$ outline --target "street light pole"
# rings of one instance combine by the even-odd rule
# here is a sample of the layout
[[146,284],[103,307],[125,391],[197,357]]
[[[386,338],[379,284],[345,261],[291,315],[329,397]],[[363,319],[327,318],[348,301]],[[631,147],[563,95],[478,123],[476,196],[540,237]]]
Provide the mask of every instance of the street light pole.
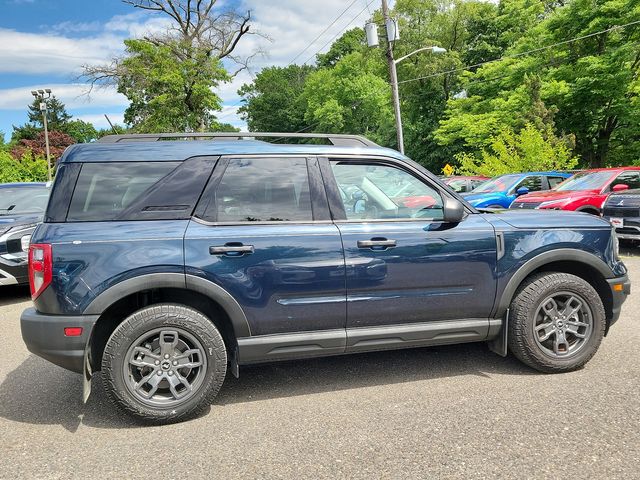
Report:
[[[404,155],[404,144],[402,120],[397,72],[397,64],[403,61],[413,55],[427,50],[436,54],[445,53],[448,51],[441,47],[433,46],[420,48],[395,60],[393,52],[393,45],[395,41],[399,39],[397,23],[390,16],[388,4],[387,0],[382,0],[382,12],[384,19],[385,28],[387,40],[387,47],[386,56],[388,61],[390,74],[390,81],[391,85],[396,127],[398,150]],[[367,43],[369,47],[378,47],[377,26],[374,22],[370,22],[366,26]]]
[[[47,101],[51,96],[51,89],[38,90],[31,92],[34,97],[39,101],[39,107],[42,113],[43,117],[43,122],[45,137],[45,141],[46,155],[47,165],[48,181],[52,182],[52,177],[50,155],[50,148],[48,134],[47,105]],[[48,95],[45,98],[45,92]]]
[[387,37],[387,50],[386,54],[389,66],[393,102],[396,126],[398,150],[404,155],[404,144],[402,122],[398,84],[396,64],[393,53],[393,39],[396,36],[394,31],[394,37],[389,36],[389,26],[392,21],[389,14],[389,10],[387,0],[382,0],[382,9]]

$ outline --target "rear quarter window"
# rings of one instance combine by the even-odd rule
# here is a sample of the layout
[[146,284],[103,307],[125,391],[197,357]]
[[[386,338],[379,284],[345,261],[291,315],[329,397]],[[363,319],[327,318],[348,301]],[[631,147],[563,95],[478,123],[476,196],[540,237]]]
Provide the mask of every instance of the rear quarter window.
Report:
[[67,216],[67,221],[105,221],[117,219],[121,213],[147,192],[152,187],[178,167],[181,162],[127,162],[115,163],[85,163],[82,167],[74,191]]

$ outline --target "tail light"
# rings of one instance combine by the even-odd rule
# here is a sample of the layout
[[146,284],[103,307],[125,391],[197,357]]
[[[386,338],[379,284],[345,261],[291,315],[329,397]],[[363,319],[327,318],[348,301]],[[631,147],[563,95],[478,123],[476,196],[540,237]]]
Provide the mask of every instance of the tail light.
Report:
[[50,244],[32,244],[29,248],[29,280],[32,299],[34,300],[48,287],[52,280],[52,249]]

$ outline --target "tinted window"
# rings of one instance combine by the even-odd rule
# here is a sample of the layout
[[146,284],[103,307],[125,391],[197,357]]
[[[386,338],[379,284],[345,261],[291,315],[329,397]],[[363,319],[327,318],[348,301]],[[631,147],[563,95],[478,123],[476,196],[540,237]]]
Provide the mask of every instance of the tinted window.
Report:
[[217,188],[215,201],[218,222],[300,221],[313,221],[308,174],[306,159],[265,158],[263,159],[231,159]]
[[553,177],[549,176],[551,177],[547,177],[549,184],[550,188],[554,188],[558,185],[563,181],[566,179],[563,177]]
[[333,162],[332,167],[343,201],[347,219],[351,220],[370,219],[401,219],[424,218],[443,219],[442,200],[439,192],[404,170],[386,165],[371,165],[342,162]]
[[0,188],[0,216],[15,215],[33,213],[44,213],[47,205],[49,194],[49,188],[44,187]]
[[116,219],[120,213],[138,199],[151,187],[177,167],[180,163],[174,162],[141,162],[137,163],[87,163],[83,165],[78,178],[67,217],[67,221],[103,221]]
[[448,182],[446,182],[448,186],[454,190],[455,192],[462,193],[467,191],[467,180],[465,179],[455,179],[457,180],[452,180]]
[[623,184],[628,185],[630,189],[635,189],[640,188],[640,176],[639,172],[632,171],[630,172],[625,172],[619,175],[611,184],[611,188],[618,184]]
[[530,192],[542,190],[542,176],[529,176],[519,183],[515,189],[516,190],[523,187],[528,188]]

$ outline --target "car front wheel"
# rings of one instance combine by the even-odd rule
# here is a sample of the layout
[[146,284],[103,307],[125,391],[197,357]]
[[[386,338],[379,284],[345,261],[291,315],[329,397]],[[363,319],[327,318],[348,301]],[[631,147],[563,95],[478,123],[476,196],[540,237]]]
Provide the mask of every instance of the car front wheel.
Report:
[[552,373],[570,371],[580,368],[589,361],[596,352],[603,338],[606,324],[604,308],[601,299],[593,287],[580,277],[564,273],[541,273],[531,277],[521,286],[511,304],[508,333],[508,345],[511,352],[524,363],[539,371]]
[[217,394],[225,378],[227,363],[227,357],[223,338],[213,323],[198,311],[181,305],[163,304],[147,307],[138,311],[127,318],[117,327],[107,342],[102,361],[102,376],[105,389],[110,398],[126,412],[146,422],[162,424],[180,421],[197,415],[207,408]]

